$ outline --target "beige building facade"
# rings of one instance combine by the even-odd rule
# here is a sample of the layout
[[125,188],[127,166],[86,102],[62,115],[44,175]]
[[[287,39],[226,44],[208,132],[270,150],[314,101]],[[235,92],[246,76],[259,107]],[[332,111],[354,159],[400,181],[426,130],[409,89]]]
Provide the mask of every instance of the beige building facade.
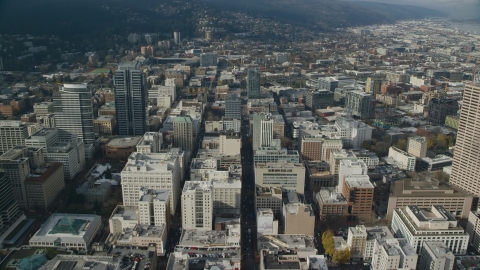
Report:
[[60,192],[65,188],[65,184],[63,170],[63,163],[52,163],[42,174],[38,175],[32,175],[25,180],[25,187],[29,209],[39,209],[46,210],[51,204]]

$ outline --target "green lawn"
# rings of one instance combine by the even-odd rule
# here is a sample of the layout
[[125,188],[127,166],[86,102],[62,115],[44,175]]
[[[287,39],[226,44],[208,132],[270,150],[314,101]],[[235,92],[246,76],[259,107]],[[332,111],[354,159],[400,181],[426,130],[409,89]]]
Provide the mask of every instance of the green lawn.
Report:
[[15,269],[13,268],[8,268],[6,267],[9,261],[13,259],[15,259],[19,260],[32,255],[35,254],[36,251],[44,249],[48,251],[46,256],[48,260],[50,260],[56,256],[58,254],[70,254],[64,251],[60,251],[54,248],[50,248],[34,247],[36,248],[26,249],[16,250],[12,251],[12,252],[0,266],[0,270]]
[[19,225],[14,228],[11,232],[4,240],[8,241],[13,239],[16,235],[30,220],[25,220],[27,219],[20,221]]

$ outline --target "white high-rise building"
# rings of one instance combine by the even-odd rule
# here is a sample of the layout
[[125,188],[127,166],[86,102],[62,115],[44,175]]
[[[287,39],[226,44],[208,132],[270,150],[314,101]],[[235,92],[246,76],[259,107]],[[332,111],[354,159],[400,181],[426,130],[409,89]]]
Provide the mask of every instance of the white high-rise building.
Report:
[[170,208],[170,190],[166,189],[153,190],[151,189],[144,188],[140,190],[138,205],[139,224],[159,226],[163,225],[169,227],[170,213],[171,213]]
[[122,191],[123,201],[125,206],[136,206],[140,197],[139,189],[146,188],[156,190],[163,189],[167,189],[171,191],[170,200],[170,208],[172,214],[174,214],[180,194],[181,170],[178,157],[170,153],[153,153],[145,154],[134,152],[130,156],[121,174],[122,182]]
[[137,152],[149,154],[147,153],[159,153],[161,148],[162,140],[162,134],[158,132],[146,132],[142,138],[139,142],[136,147],[137,148]]
[[174,146],[181,148],[184,150],[192,150],[193,148],[194,136],[192,119],[190,115],[182,116],[178,115],[173,119],[174,135]]
[[193,229],[202,230],[212,230],[213,220],[213,198],[212,183],[209,181],[186,181],[183,189],[181,198],[182,204],[182,228],[185,230]]
[[59,131],[58,135],[60,140],[66,141],[70,140],[72,134],[77,136],[79,140],[83,140],[85,149],[86,159],[92,158],[94,153],[95,147],[94,148],[95,135],[93,117],[92,94],[90,89],[86,83],[80,83],[78,84],[64,84],[59,91],[53,95],[53,99],[55,115],[55,124]]
[[212,180],[213,196],[213,205],[214,209],[220,209],[224,208],[231,209],[241,209],[241,190],[242,186],[241,179],[235,179],[229,176],[229,172],[225,171],[214,171],[207,173],[208,180]]
[[[451,183],[480,197],[480,183],[479,179],[480,171],[480,160],[478,157],[480,154],[480,145],[478,137],[480,133],[480,114],[479,105],[480,83],[466,85],[463,94],[463,98],[457,136],[450,180]],[[480,76],[474,78],[478,80]]]
[[415,252],[415,249],[404,239],[400,239],[394,238],[392,239],[381,239],[381,241],[376,241],[374,249],[375,249],[375,253],[373,254],[371,266],[372,270],[399,269],[411,270],[415,270],[417,265],[418,256]]
[[437,205],[432,206],[430,210],[426,209],[421,209],[416,206],[412,205],[404,208],[398,208],[394,211],[391,225],[392,231],[397,237],[405,238],[414,248],[418,255],[425,241],[441,241],[455,254],[462,255],[466,254],[469,240],[469,236],[462,227],[457,224],[458,222],[443,206]]
[[256,150],[263,147],[270,147],[273,142],[273,130],[274,122],[271,118],[269,114],[260,113],[253,116],[253,149]]
[[420,260],[418,265],[418,269],[452,270],[455,264],[455,256],[446,246],[443,242],[435,241],[426,241],[423,245],[420,255]]
[[342,140],[344,147],[349,148],[349,147],[354,148],[360,148],[364,141],[371,139],[372,135],[373,128],[366,124],[362,122],[357,121],[352,119],[343,118],[335,121],[335,126]]
[[467,224],[466,231],[469,235],[470,236],[469,241],[469,243],[475,250],[480,251],[480,212],[478,211],[470,211]]
[[363,175],[367,175],[368,171],[368,168],[364,162],[359,160],[340,160],[339,167],[339,175],[337,188],[337,192],[342,192],[343,187],[345,179],[348,176]]

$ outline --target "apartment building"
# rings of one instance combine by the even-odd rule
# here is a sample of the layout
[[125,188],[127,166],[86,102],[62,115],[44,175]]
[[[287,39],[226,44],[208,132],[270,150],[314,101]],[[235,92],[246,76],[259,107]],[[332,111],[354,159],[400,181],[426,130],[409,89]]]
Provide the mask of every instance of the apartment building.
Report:
[[185,230],[212,230],[213,226],[213,195],[211,183],[210,181],[186,181],[181,195],[182,209],[182,228]]
[[427,141],[426,137],[417,136],[415,137],[408,137],[407,152],[410,154],[418,158],[424,158],[426,157],[427,149]]
[[455,256],[448,248],[443,242],[433,241],[425,241],[422,248],[420,255],[420,260],[418,264],[418,269],[432,269],[453,270],[455,263]]
[[138,208],[139,224],[158,226],[165,226],[167,230],[170,224],[170,217],[171,213],[170,208],[170,190],[166,189],[153,190],[153,189],[142,188],[139,192],[140,192],[138,203]]
[[410,171],[414,171],[415,167],[416,157],[402,150],[392,146],[389,150],[388,157],[390,159],[386,159],[384,160],[388,162],[386,163],[397,165],[400,169]]
[[394,239],[382,239],[382,241],[376,241],[374,250],[378,251],[373,254],[371,266],[372,270],[397,269],[413,270],[417,269],[418,256],[415,252],[415,249],[404,239],[392,238]]

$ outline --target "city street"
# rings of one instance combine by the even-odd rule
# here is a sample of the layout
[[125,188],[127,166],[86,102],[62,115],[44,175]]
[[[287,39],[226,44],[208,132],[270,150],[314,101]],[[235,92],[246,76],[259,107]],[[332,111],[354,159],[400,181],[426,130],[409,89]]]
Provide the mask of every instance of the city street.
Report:
[[253,153],[251,144],[248,143],[249,137],[245,135],[248,134],[247,127],[243,126],[242,131],[242,197],[241,221],[242,227],[242,250],[243,254],[242,265],[242,269],[257,269],[257,265],[255,263],[254,257],[256,250],[255,246],[256,240],[256,221],[254,205],[255,178],[254,174],[253,159]]

